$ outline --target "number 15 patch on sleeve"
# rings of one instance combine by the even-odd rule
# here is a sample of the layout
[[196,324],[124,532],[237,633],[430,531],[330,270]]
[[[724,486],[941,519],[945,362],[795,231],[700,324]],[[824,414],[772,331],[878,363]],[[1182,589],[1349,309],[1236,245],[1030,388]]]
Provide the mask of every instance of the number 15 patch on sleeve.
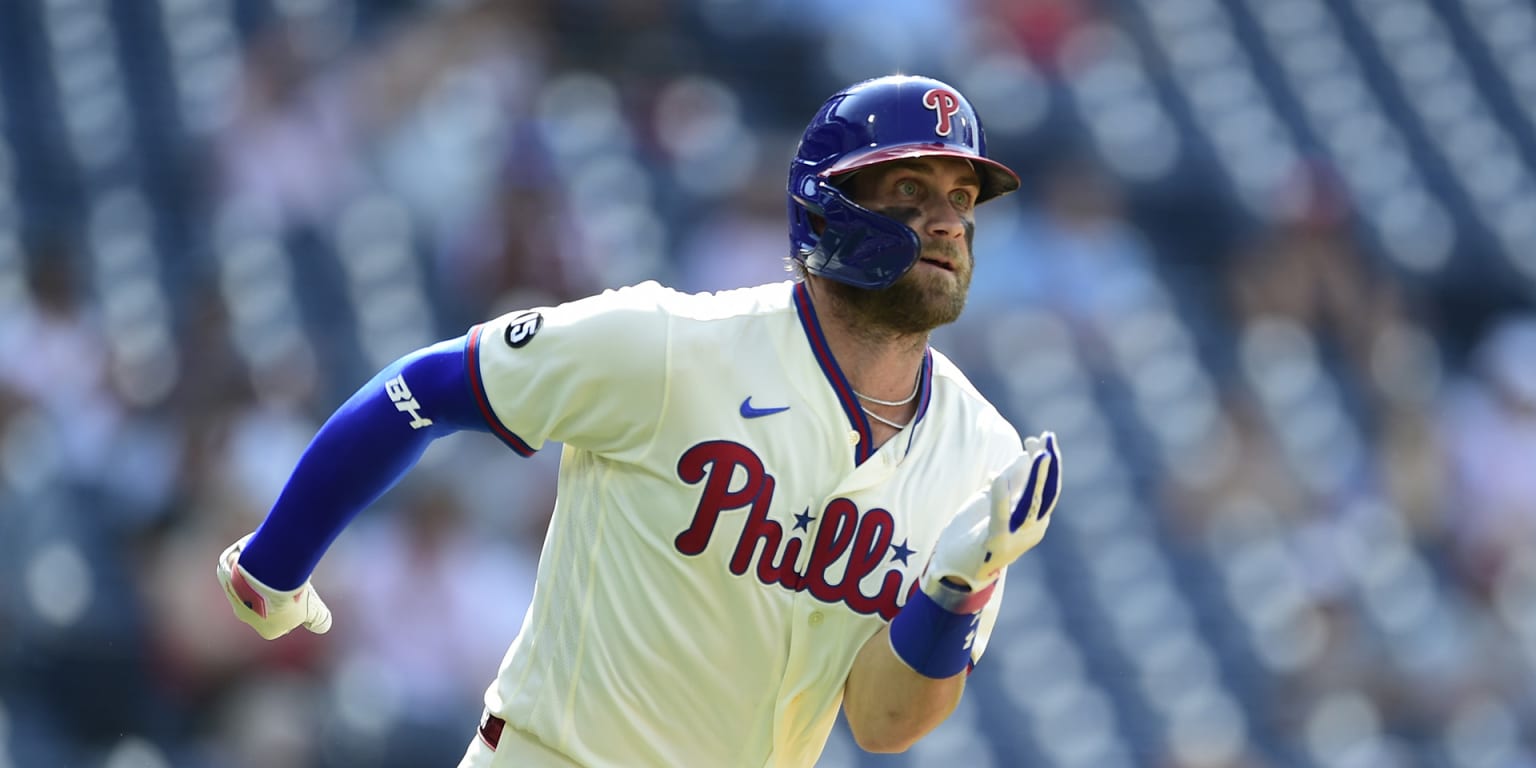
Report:
[[504,334],[505,341],[511,348],[521,348],[531,341],[542,326],[543,319],[541,314],[536,311],[528,311],[513,318],[509,321]]

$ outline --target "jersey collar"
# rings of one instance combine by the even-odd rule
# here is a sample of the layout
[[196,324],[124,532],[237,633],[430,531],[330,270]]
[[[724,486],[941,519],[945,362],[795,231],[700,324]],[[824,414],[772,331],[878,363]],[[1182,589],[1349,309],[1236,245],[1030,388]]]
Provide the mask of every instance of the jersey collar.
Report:
[[[872,431],[869,420],[860,405],[852,387],[831,353],[805,283],[800,281],[793,286],[794,301],[801,324],[812,352],[843,409],[850,425],[860,438],[854,448],[855,463],[861,465],[874,453]],[[912,425],[906,430],[910,436],[916,429],[928,411],[932,390],[932,353],[930,348],[924,351],[918,407]]]

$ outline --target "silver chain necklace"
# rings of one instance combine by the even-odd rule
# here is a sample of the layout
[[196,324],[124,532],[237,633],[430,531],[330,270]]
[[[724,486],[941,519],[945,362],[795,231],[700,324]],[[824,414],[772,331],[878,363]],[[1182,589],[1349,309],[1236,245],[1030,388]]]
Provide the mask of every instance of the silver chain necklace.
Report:
[[912,402],[919,393],[921,382],[921,374],[914,380],[914,388],[907,398],[897,401],[888,401],[879,399],[860,393],[854,389],[854,394],[860,399],[875,404],[893,407],[902,406]]
[[[870,403],[892,407],[903,406],[912,402],[919,393],[921,382],[921,374],[915,379],[913,391],[905,398],[897,401],[887,401],[865,395],[854,389],[854,394],[860,399]],[[861,409],[869,418],[898,430],[902,430],[911,425],[910,421],[906,424],[901,424],[885,418],[873,412],[861,404]]]
[[897,430],[903,430],[911,424],[911,421],[904,425],[887,419],[861,406],[861,410],[870,418],[883,424],[891,427]]

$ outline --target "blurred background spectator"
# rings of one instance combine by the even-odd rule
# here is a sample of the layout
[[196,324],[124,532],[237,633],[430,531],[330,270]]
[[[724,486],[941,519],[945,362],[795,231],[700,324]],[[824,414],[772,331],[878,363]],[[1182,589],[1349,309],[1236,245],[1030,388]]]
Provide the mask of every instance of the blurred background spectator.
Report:
[[435,444],[415,473],[349,529],[317,573],[336,607],[336,632],[266,644],[231,618],[211,575],[216,552],[260,521],[319,421],[382,364],[504,311],[652,278],[689,290],[717,290],[784,277],[786,163],[809,112],[841,85],[897,70],[935,75],[960,85],[986,118],[992,153],[1025,173],[1025,190],[981,210],[972,305],[936,339],[1024,432],[1055,428],[1070,454],[1066,503],[1049,543],[1016,567],[993,646],[955,716],[904,756],[864,756],[839,727],[824,766],[1511,768],[1536,765],[1536,55],[1536,10],[1525,0],[963,0],[864,4],[818,0],[12,0],[0,15],[0,394],[0,765],[125,768],[453,765],[472,735],[481,693],[522,619],[552,497],[557,449],[523,462],[477,434]]

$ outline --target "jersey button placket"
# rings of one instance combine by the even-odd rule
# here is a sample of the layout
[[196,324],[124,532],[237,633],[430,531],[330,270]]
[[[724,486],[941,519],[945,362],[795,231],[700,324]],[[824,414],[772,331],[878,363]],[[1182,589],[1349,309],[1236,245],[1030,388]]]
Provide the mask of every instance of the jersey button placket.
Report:
[[808,624],[813,627],[821,625],[824,620],[824,613],[820,610],[811,612],[808,618]]

